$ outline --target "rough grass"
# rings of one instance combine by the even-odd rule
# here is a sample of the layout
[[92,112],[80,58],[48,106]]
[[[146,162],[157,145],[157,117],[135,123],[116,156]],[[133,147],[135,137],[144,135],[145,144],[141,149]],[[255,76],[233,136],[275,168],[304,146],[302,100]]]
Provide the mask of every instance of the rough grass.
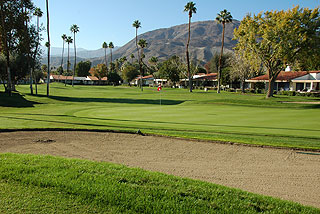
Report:
[[5,93],[0,93],[0,129],[56,128],[89,129],[128,131],[135,132],[140,129],[144,133],[210,140],[228,141],[240,143],[311,149],[320,149],[319,124],[317,117],[320,111],[320,104],[311,104],[283,103],[285,101],[319,101],[320,98],[279,96],[266,100],[263,95],[247,94],[204,92],[195,90],[192,94],[183,89],[165,89],[160,93],[154,88],[145,88],[143,92],[134,87],[84,86],[66,87],[62,84],[54,83],[51,87],[51,96],[47,99],[44,85],[39,87],[39,96],[30,96],[28,86],[20,86],[16,88],[21,92],[9,98]]
[[100,163],[82,160],[61,158],[48,156],[25,155],[11,154],[0,154],[0,213],[260,213],[319,213],[319,209],[303,206],[296,203],[254,194],[205,182],[177,177],[154,172],[149,172],[142,170],[109,163]]

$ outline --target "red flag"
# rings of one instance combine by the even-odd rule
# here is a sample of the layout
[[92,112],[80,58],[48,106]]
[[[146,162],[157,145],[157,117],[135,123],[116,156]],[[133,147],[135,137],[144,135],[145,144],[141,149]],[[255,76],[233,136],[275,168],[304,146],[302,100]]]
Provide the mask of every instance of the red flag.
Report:
[[163,90],[162,89],[161,85],[160,83],[157,89],[159,91]]

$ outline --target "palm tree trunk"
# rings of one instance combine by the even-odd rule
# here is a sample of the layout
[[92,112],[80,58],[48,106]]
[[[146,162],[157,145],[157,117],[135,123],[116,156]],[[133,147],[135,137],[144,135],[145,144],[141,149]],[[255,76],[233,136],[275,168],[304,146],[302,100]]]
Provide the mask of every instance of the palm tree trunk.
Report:
[[[61,64],[62,74],[63,72],[63,63],[64,49],[65,41],[63,41],[63,45],[62,54]],[[60,82],[60,73],[59,71],[58,82]]]
[[106,48],[104,48],[105,52],[105,63],[107,67],[107,59],[106,52]]
[[50,76],[50,45],[51,47],[50,40],[49,25],[49,9],[48,0],[46,0],[47,17],[47,28],[48,44],[48,65],[47,80],[47,97],[49,97],[49,92]]
[[68,45],[68,55],[67,68],[67,73],[65,79],[65,87],[67,83],[67,76],[69,72],[70,63],[69,60],[69,42]]
[[72,88],[74,85],[74,79],[76,67],[76,48],[75,35],[75,31],[74,33],[74,48],[75,54],[74,67],[72,81]]
[[[38,53],[38,49],[40,40],[39,31],[39,16],[37,16],[37,40],[39,41],[37,41],[35,50],[33,58],[34,62],[33,61],[32,72],[32,76],[34,73],[35,68],[37,53]],[[36,91],[36,95],[38,94],[37,91],[37,78],[38,77],[34,76],[35,86]]]
[[[29,79],[30,83],[30,94],[33,95],[33,71],[32,73],[33,69],[31,67],[31,57],[32,59],[31,53],[32,55],[30,48],[31,50],[30,44],[30,40],[28,35],[27,37],[27,43],[28,47],[27,56],[27,61],[26,66],[27,64],[27,70],[31,69],[30,70],[30,75]],[[25,33],[28,34],[28,22],[26,19],[24,25],[25,29]],[[27,8],[24,8],[24,13],[27,14]]]
[[189,86],[189,91],[192,92],[192,80],[190,68],[189,52],[188,49],[189,49],[190,37],[190,30],[191,20],[191,16],[189,16],[189,20],[188,33],[188,38],[186,47],[186,51],[187,65],[188,74]]
[[222,57],[223,53],[224,41],[225,25],[224,21],[222,24],[223,24],[222,40],[221,52],[220,55],[219,59],[218,74],[218,84],[217,93],[220,93],[221,77],[222,73],[221,71]]
[[141,78],[140,79],[140,83],[141,91],[143,91],[142,80],[142,68],[140,60],[140,57],[138,43],[137,34],[138,28],[136,28],[136,43],[138,58],[139,67]]

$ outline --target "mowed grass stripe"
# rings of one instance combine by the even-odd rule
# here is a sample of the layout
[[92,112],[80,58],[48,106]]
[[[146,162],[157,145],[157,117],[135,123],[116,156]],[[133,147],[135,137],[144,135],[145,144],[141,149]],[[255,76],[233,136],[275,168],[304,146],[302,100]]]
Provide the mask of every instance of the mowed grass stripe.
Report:
[[[280,96],[270,100],[265,100],[263,95],[244,95],[232,93],[217,94],[212,92],[208,93],[197,91],[190,93],[182,89],[164,89],[161,96],[163,102],[160,107],[160,93],[153,88],[145,88],[144,92],[140,92],[136,87],[82,86],[66,87],[62,84],[51,84],[51,97],[28,95],[28,86],[22,86],[18,88],[23,94],[17,98],[9,98],[2,94],[0,96],[5,98],[5,102],[0,100],[0,117],[2,121],[0,128],[5,129],[42,128],[75,128],[126,130],[133,132],[139,129],[146,133],[182,137],[188,137],[208,140],[231,141],[239,143],[293,147],[313,149],[320,149],[319,124],[317,117],[320,111],[318,105],[282,103],[284,101],[317,101],[317,98]],[[14,105],[18,101],[17,107],[4,107],[6,103]],[[41,86],[39,90],[41,94],[45,87]]]
[[[106,163],[100,163],[82,160],[61,158],[49,156],[6,154],[0,154],[0,186],[5,187],[5,194],[0,196],[0,212],[10,211],[15,208],[26,213],[38,212],[51,214],[56,206],[58,213],[63,213],[62,207],[71,212],[75,210],[79,213],[93,212],[102,213],[108,212],[113,213],[256,213],[260,212],[271,213],[320,213],[319,209],[304,206],[291,202],[254,194],[205,182],[172,176],[154,172],[148,172],[141,169],[129,168],[121,165]],[[36,194],[39,200],[34,200]],[[16,204],[10,204],[13,200]],[[26,197],[23,201],[21,196]]]

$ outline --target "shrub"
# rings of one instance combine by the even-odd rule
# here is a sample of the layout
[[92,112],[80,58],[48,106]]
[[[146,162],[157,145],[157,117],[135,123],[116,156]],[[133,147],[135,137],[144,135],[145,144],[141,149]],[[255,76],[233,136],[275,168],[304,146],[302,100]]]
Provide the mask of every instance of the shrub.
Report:
[[296,92],[294,91],[283,91],[282,90],[281,95],[294,96],[296,95]]

